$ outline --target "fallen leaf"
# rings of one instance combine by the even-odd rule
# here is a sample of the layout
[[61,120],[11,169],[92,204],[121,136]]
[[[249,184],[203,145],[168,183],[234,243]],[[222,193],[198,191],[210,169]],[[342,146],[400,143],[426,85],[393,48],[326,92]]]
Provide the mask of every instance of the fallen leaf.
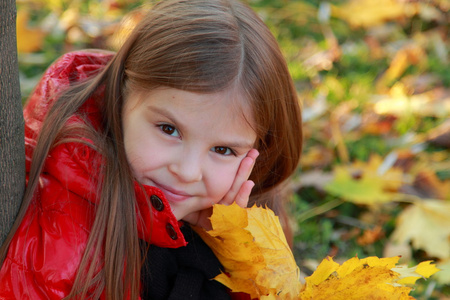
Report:
[[427,140],[432,143],[442,147],[450,148],[450,119],[447,119],[447,120],[437,127],[431,130],[427,133]]
[[381,226],[378,225],[371,229],[364,230],[363,235],[357,238],[357,243],[362,246],[370,245],[381,239],[385,236],[384,232]]
[[409,96],[404,85],[400,83],[396,83],[390,90],[388,95],[379,98],[375,101],[374,110],[377,114],[384,114],[393,115],[399,117],[412,115],[417,116],[425,117],[427,116],[440,117],[444,118],[450,116],[450,97],[446,97],[439,99],[428,93],[417,94]]
[[301,165],[305,168],[323,168],[331,164],[333,159],[333,154],[332,150],[322,146],[316,146],[309,149],[302,155],[301,160]]
[[308,171],[302,172],[301,175],[293,179],[291,184],[293,190],[299,190],[305,187],[314,187],[319,190],[323,190],[325,185],[333,180],[333,176],[331,173],[322,171],[322,170],[313,169]]
[[397,225],[391,236],[392,242],[400,244],[412,242],[412,248],[425,250],[428,255],[444,259],[450,258],[450,202],[439,200],[418,200],[403,210],[397,219]]
[[399,262],[403,264],[405,264],[411,261],[412,255],[412,251],[411,247],[409,243],[397,244],[392,242],[388,240],[385,244],[383,251],[383,257],[389,257],[398,256],[400,257]]
[[445,200],[450,200],[450,180],[445,181],[441,181],[438,177],[435,172],[426,168],[422,168],[424,169],[419,170],[414,179],[413,186],[420,194],[424,198],[431,198]]
[[211,217],[212,230],[206,231],[202,228],[194,227],[196,231],[215,254],[224,267],[226,274],[221,274],[215,278],[235,292],[243,292],[250,294],[252,298],[267,299],[297,299],[301,286],[299,279],[299,270],[292,253],[289,247],[278,219],[271,210],[254,206],[247,209],[240,208],[236,203],[229,206],[219,205],[213,205],[213,213]]
[[[432,152],[424,151],[417,153],[416,158],[417,162],[416,163],[411,170],[412,174],[416,175],[422,170],[430,170],[434,172],[448,172],[450,169],[450,151],[441,150],[443,151],[438,151]],[[450,193],[450,190],[447,191]]]
[[369,27],[382,24],[387,21],[408,17],[410,17],[417,13],[417,7],[414,5],[406,2],[393,0],[351,0],[339,6],[332,6],[332,15],[343,19],[352,26],[357,27]]
[[397,197],[396,192],[402,183],[403,172],[399,169],[395,168],[391,168],[380,174],[378,170],[382,163],[381,156],[373,155],[367,163],[363,162],[356,162],[348,166],[335,166],[334,171],[335,178],[325,186],[325,190],[330,193],[340,197],[344,200],[360,204],[371,204],[388,202]]
[[409,66],[417,64],[422,60],[427,58],[424,50],[418,45],[412,44],[400,49],[395,55],[390,63],[389,67],[379,81],[379,85],[383,86],[387,83],[389,83],[399,78],[406,70]]
[[362,129],[365,133],[373,135],[383,135],[387,134],[392,131],[397,117],[388,115],[380,115],[373,113],[369,113],[364,115],[364,121],[362,125]]

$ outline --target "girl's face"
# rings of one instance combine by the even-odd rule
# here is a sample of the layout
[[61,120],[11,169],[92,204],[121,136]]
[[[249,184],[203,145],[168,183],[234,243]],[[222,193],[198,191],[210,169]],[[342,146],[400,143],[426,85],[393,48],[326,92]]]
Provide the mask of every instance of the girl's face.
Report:
[[130,92],[125,102],[123,116],[124,141],[127,158],[137,180],[143,184],[157,187],[162,190],[170,204],[175,217],[180,220],[191,213],[208,208],[220,201],[229,190],[234,180],[241,161],[254,146],[257,136],[249,124],[253,119],[249,108],[241,104],[238,110],[234,103],[245,103],[241,96],[227,91],[211,94],[200,94],[169,88],[159,88],[149,92]]

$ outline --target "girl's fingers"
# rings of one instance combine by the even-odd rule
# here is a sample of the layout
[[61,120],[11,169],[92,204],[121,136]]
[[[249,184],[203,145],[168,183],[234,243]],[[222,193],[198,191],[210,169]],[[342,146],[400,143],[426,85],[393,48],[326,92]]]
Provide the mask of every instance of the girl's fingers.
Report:
[[252,189],[254,186],[255,185],[253,181],[249,180],[242,185],[240,190],[235,198],[235,203],[244,208],[247,207],[247,206]]
[[[252,149],[247,153],[246,157],[242,160],[233,183],[230,189],[224,197],[219,203],[222,204],[229,205],[235,202],[241,207],[247,207],[247,206],[252,189],[255,185],[254,182],[248,179],[251,173],[257,157],[258,157],[259,153],[256,149]],[[211,229],[211,224],[209,218],[212,212],[212,207],[187,215],[183,220],[202,227],[208,230]]]
[[[256,149],[252,149],[242,161],[237,172],[235,179],[229,191],[225,196],[221,202],[223,204],[228,205],[234,202],[237,196],[241,191],[242,186],[247,182],[259,153]],[[254,184],[252,182],[252,188]],[[244,190],[248,191],[248,188]],[[242,196],[242,192],[240,196]]]

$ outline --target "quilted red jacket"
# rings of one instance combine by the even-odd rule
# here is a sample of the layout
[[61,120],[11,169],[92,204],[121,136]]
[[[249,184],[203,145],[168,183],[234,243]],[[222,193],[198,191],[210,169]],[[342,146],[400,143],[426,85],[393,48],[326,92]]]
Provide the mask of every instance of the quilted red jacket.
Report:
[[[97,184],[93,168],[95,168],[94,149],[80,142],[69,142],[57,146],[51,150],[45,163],[37,193],[27,211],[24,219],[11,242],[8,253],[0,272],[0,299],[60,299],[67,295],[72,287],[77,270],[84,251],[95,213]],[[70,84],[86,77],[93,72],[99,71],[111,58],[111,54],[102,53],[74,52],[63,56],[47,70],[24,109],[25,126],[26,168],[29,172],[31,156],[36,143],[36,136],[40,129],[45,115],[51,104],[52,95]],[[135,184],[138,209],[142,217],[142,224],[138,224],[140,238],[160,247],[175,248],[186,245],[178,223],[171,211],[169,205],[162,192],[156,188],[148,186],[143,187],[151,198],[154,209],[149,209],[146,203],[143,191]],[[90,98],[82,108],[88,112],[90,120],[94,125],[99,123],[99,110],[95,100]],[[72,118],[70,122],[82,122],[82,119]]]

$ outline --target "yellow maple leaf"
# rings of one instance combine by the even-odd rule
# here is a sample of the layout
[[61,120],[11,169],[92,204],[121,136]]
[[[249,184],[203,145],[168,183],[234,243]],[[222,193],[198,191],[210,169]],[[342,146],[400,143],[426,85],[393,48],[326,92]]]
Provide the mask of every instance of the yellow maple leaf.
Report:
[[206,231],[202,228],[194,227],[196,231],[215,254],[224,267],[227,274],[221,274],[215,278],[235,292],[243,292],[250,294],[252,298],[265,299],[297,299],[301,286],[299,279],[299,270],[285,237],[278,219],[271,210],[257,207],[244,209],[235,204],[229,206],[219,205],[214,205],[211,218],[212,230]]
[[29,17],[28,12],[24,10],[19,10],[17,14],[16,26],[17,42],[18,53],[28,53],[37,51],[41,49],[43,41],[45,34],[42,30],[37,28],[31,29],[28,27],[28,23]]
[[388,202],[397,197],[396,192],[402,183],[403,173],[400,169],[392,168],[380,174],[379,170],[382,163],[382,158],[377,155],[373,155],[367,163],[363,162],[356,162],[349,166],[334,166],[334,179],[324,187],[326,191],[342,198],[345,200],[361,204],[370,204]]
[[414,248],[425,250],[430,256],[434,256],[443,259],[450,259],[450,202],[441,200],[418,200],[403,210],[397,220],[397,225],[390,239],[395,243],[401,244],[411,242]]
[[409,268],[405,266],[398,266],[391,269],[395,272],[401,274],[396,282],[398,284],[402,284],[413,285],[419,279],[424,278],[428,278],[439,270],[436,265],[432,264],[431,265],[432,261],[425,261],[416,266]]
[[199,227],[193,227],[215,254],[225,269],[225,273],[218,275],[215,279],[229,288],[234,292],[243,292],[248,294],[254,299],[299,299],[303,300],[314,299],[401,299],[413,299],[408,295],[412,288],[404,284],[414,284],[418,278],[427,278],[437,272],[437,268],[428,261],[411,268],[396,267],[399,257],[380,258],[376,257],[369,257],[362,259],[355,257],[346,261],[341,265],[333,261],[331,257],[325,258],[310,277],[305,278],[306,284],[302,287],[299,278],[299,270],[296,264],[292,253],[287,243],[278,219],[270,209],[257,207],[247,208],[242,208],[235,204],[228,206],[215,204],[211,218],[212,229],[207,231]]
[[326,257],[310,277],[305,278],[306,283],[303,288],[299,298],[303,300],[316,299],[314,300],[329,299],[397,299],[401,300],[406,299],[413,299],[408,295],[412,287],[404,286],[405,282],[410,283],[412,277],[417,278],[427,278],[439,270],[428,262],[424,262],[413,268],[394,268],[400,257],[383,258],[373,257],[362,259],[355,257],[348,260],[341,265],[333,261],[332,257]]

